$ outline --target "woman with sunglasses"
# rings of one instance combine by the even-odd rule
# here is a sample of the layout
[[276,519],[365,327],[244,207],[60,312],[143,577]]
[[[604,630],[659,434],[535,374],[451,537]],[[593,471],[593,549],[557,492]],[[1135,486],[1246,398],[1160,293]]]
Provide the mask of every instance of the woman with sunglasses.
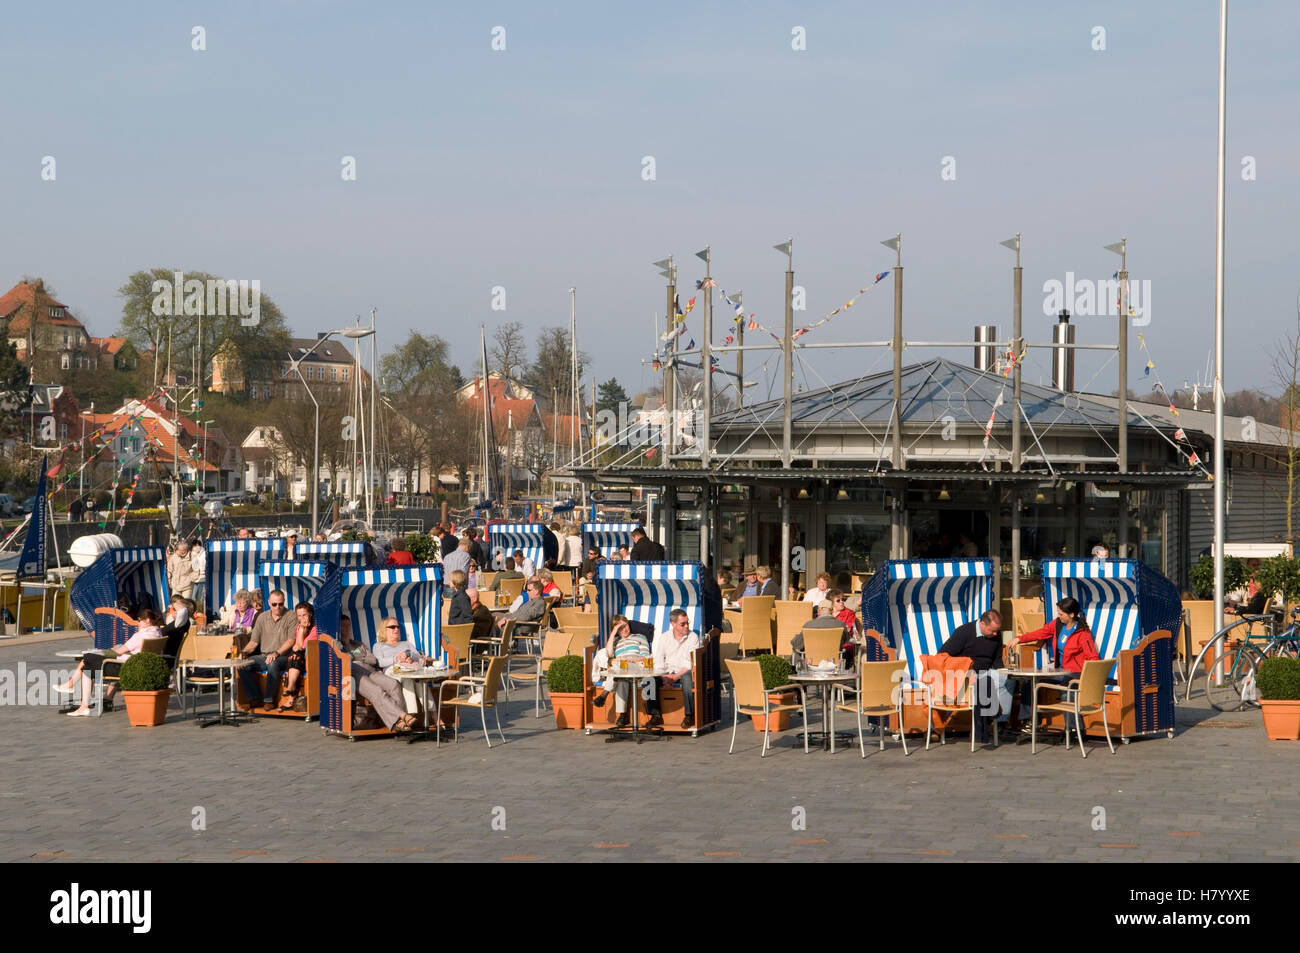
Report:
[[[394,617],[386,617],[381,622],[380,640],[375,643],[371,650],[381,671],[387,674],[392,666],[399,665],[405,668],[418,668],[424,665],[424,658],[413,643],[404,639],[404,633],[398,619]],[[402,688],[406,711],[413,714],[418,714],[420,710],[415,687],[411,682],[403,681]]]
[[295,608],[297,620],[292,644],[288,652],[287,662],[286,687],[283,693],[279,710],[288,711],[293,709],[298,689],[298,685],[305,673],[308,644],[317,639],[318,635],[314,623],[314,609],[309,603],[301,602]]

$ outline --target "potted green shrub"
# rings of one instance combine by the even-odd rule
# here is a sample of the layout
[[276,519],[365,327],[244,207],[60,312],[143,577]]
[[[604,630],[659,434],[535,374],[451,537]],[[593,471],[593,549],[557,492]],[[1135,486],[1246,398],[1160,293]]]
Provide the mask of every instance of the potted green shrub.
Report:
[[557,727],[562,729],[571,728],[576,729],[584,727],[584,662],[582,656],[566,655],[552,661],[547,671],[547,684]]
[[164,722],[170,695],[171,668],[162,656],[149,653],[139,653],[128,658],[123,665],[120,673],[119,688],[123,697],[130,726],[157,726]]
[[1265,659],[1260,665],[1255,679],[1267,737],[1272,740],[1300,740],[1300,659],[1286,658]]
[[[771,654],[761,654],[755,658],[760,667],[765,690],[789,684],[793,669],[792,665],[785,657]],[[768,731],[782,731],[789,727],[791,713],[787,711],[768,714]],[[768,696],[772,705],[792,704],[798,695],[792,690]],[[753,717],[752,722],[756,731],[763,732],[765,727],[760,717]]]
[[[1214,561],[1212,556],[1206,555],[1199,558],[1190,573],[1190,580],[1193,592],[1199,600],[1209,600],[1213,598],[1214,582]],[[1237,557],[1226,556],[1224,560],[1224,592],[1231,592],[1245,587],[1249,577],[1244,561]]]

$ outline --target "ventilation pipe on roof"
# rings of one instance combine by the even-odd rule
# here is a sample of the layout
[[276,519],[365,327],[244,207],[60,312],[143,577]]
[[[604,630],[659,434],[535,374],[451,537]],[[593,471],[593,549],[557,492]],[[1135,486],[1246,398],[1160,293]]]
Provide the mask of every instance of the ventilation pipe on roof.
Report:
[[[1052,381],[1055,389],[1067,393],[1075,391],[1075,352],[1073,347],[1053,347]],[[1053,330],[1053,343],[1059,345],[1074,345],[1076,327],[1069,323],[1070,315],[1069,310],[1060,310],[1058,317],[1058,323]]]
[[992,371],[996,360],[996,353],[997,327],[988,325],[977,325],[974,329],[974,340],[978,346],[974,347],[974,356],[973,365],[977,370],[986,371]]

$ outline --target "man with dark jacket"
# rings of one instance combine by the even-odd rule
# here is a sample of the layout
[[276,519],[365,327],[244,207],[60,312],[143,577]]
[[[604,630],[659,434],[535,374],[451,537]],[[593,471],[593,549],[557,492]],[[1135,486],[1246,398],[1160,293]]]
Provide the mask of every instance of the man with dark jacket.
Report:
[[560,529],[558,522],[550,526],[542,523],[543,535],[543,564],[541,568],[554,569],[557,564],[559,556],[559,541],[553,530]]
[[630,555],[631,561],[660,561],[664,559],[664,549],[660,544],[649,538],[641,527],[637,527],[632,533],[633,545]]
[[470,546],[470,556],[480,568],[486,568],[488,564],[485,557],[485,553],[481,543],[479,541],[479,530],[476,528],[472,528],[467,531],[471,541]]
[[441,555],[443,559],[459,547],[459,541],[456,536],[444,527],[439,527],[442,531],[440,538]]
[[998,697],[1005,679],[997,678],[993,669],[1000,667],[1003,648],[1001,638],[1001,616],[997,610],[988,610],[980,616],[978,622],[970,622],[957,627],[940,648],[940,653],[971,659],[971,672],[979,673],[978,712],[975,718],[977,738],[981,743],[989,740],[987,718],[979,715],[1000,714],[1001,707]]

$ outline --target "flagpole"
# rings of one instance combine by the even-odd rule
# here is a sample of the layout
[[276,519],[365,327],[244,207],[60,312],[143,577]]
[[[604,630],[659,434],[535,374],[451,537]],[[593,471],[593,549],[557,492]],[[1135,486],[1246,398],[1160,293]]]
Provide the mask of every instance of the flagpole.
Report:
[[1224,603],[1224,513],[1225,498],[1224,421],[1224,389],[1223,384],[1225,349],[1224,293],[1225,283],[1225,233],[1226,211],[1225,188],[1226,153],[1226,54],[1227,0],[1221,0],[1219,59],[1216,247],[1215,349],[1214,405],[1214,605],[1221,608]]

